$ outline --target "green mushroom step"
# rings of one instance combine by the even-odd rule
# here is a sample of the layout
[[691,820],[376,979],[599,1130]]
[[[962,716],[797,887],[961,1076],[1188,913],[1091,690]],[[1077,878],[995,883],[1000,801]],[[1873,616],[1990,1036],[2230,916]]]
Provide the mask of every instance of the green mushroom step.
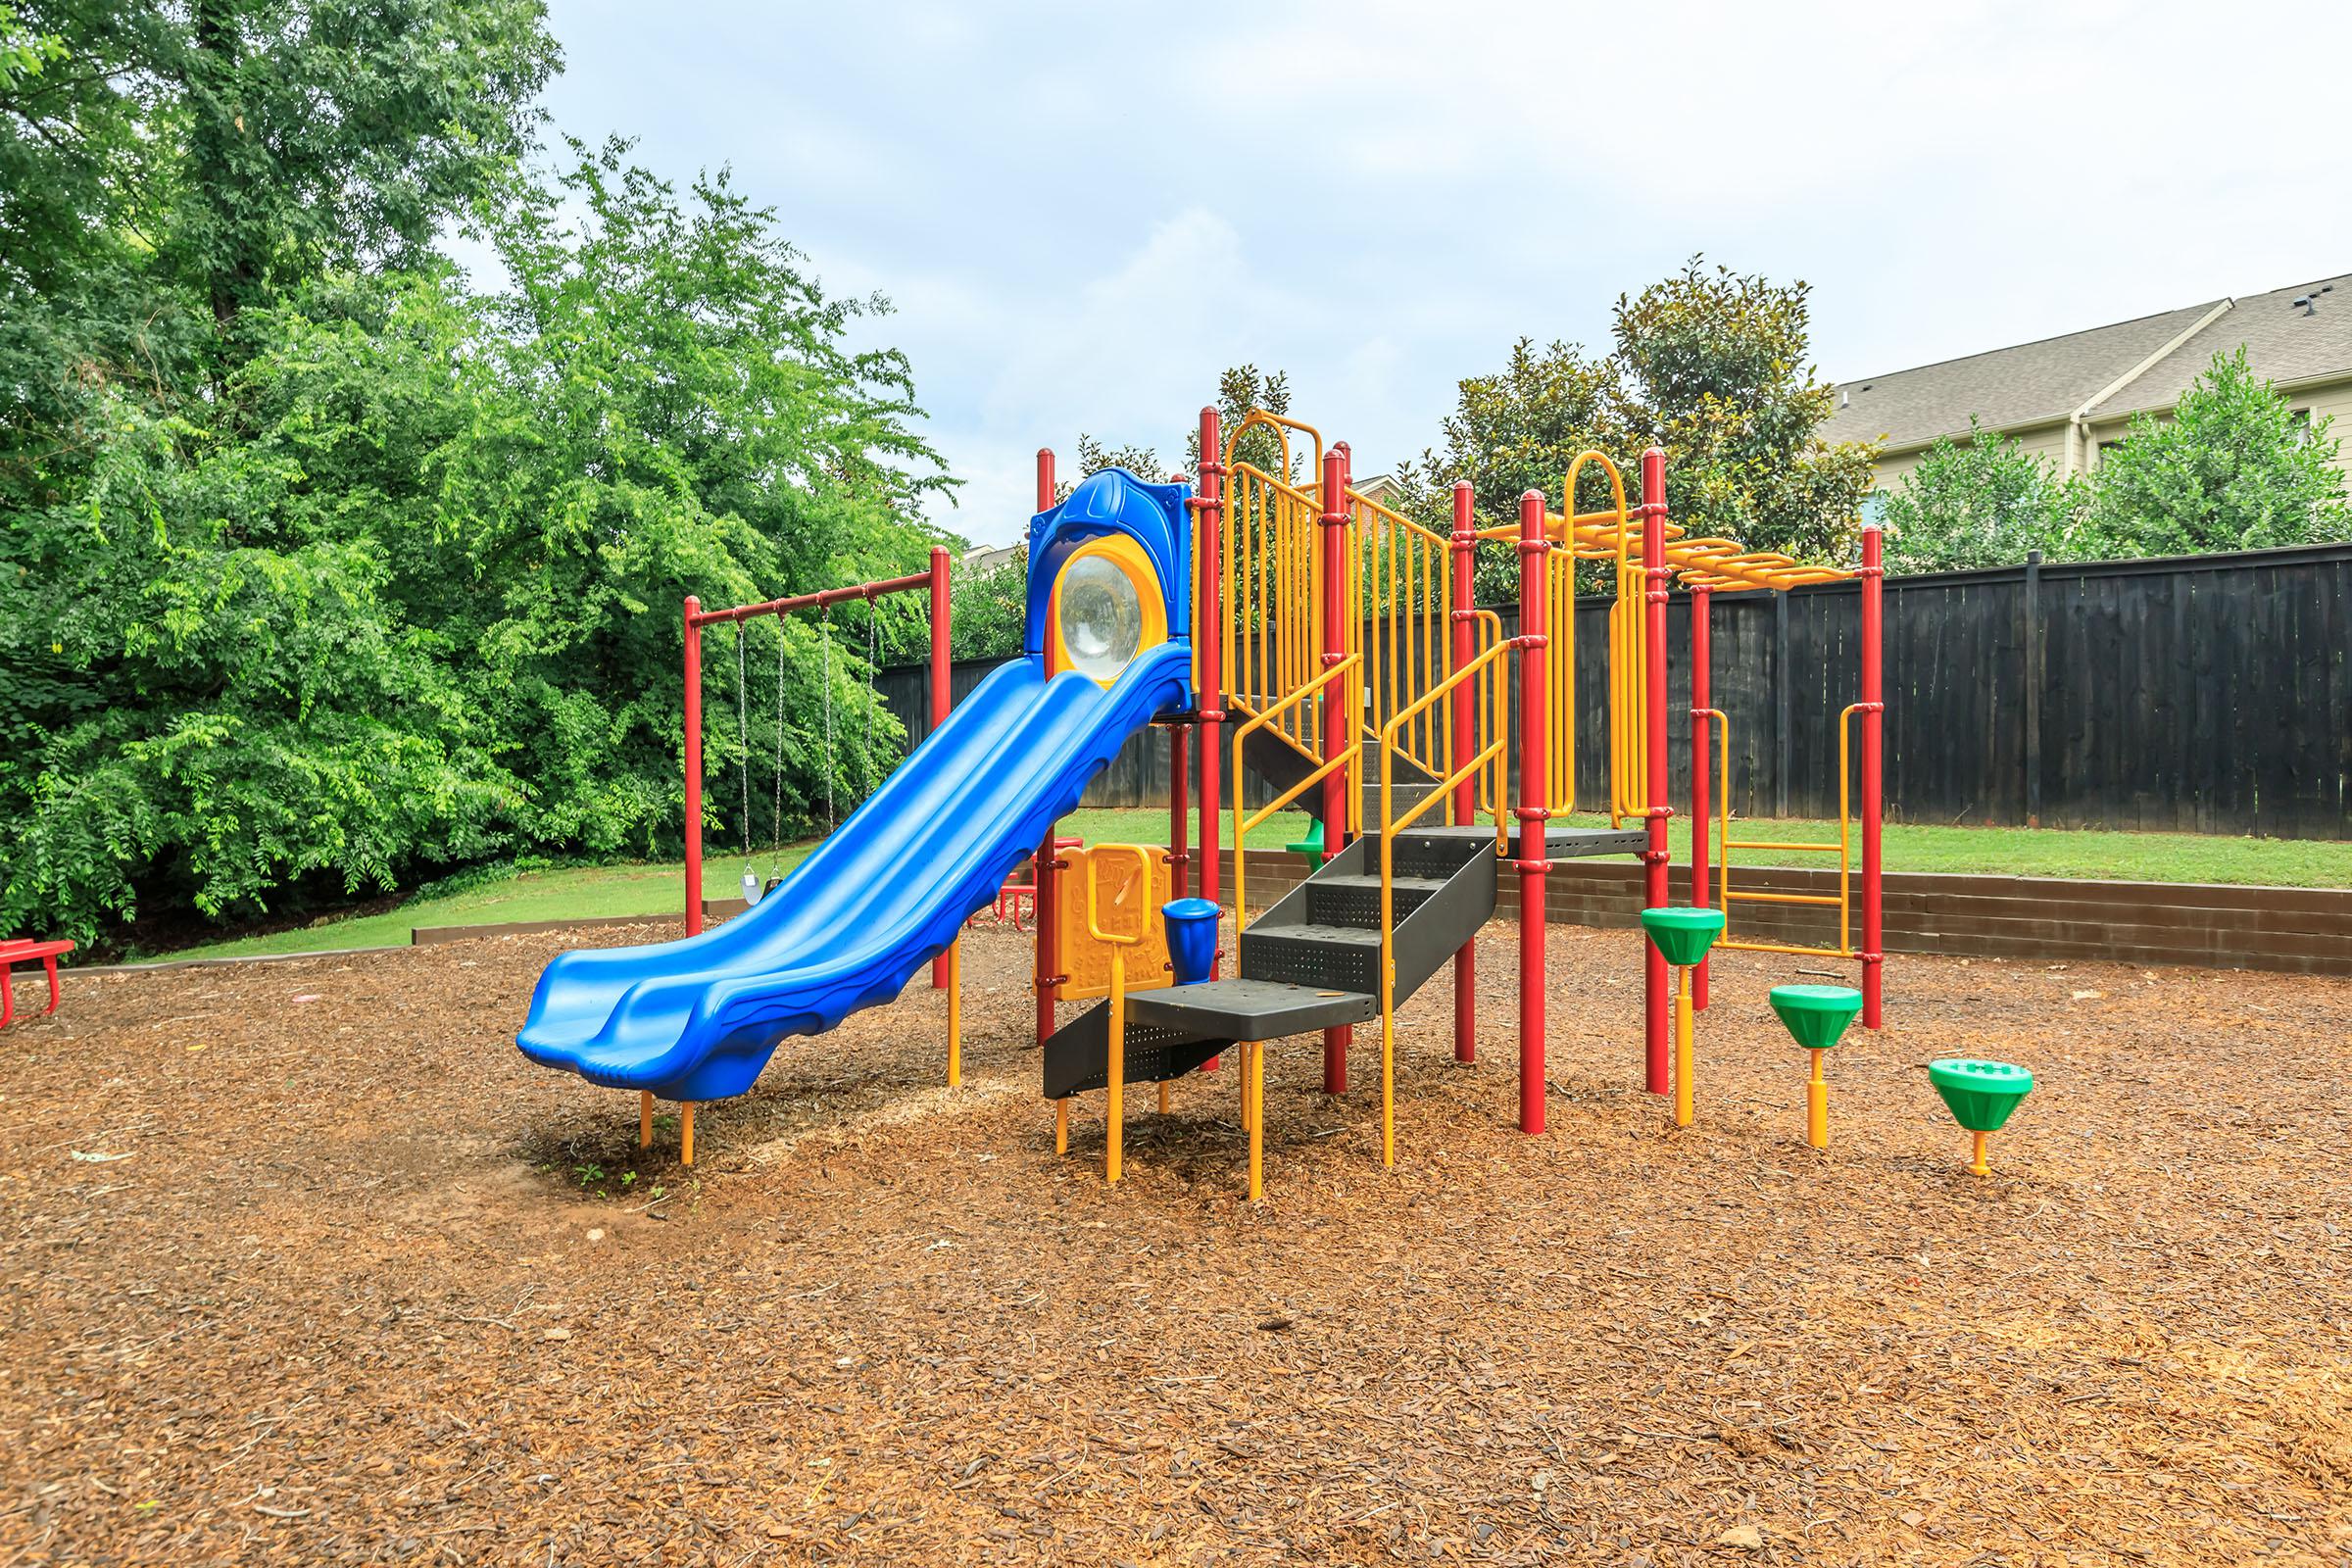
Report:
[[1647,936],[1671,966],[1686,967],[1701,962],[1726,924],[1723,910],[1701,907],[1660,906],[1642,909],[1640,917]]
[[1969,1170],[1979,1176],[1989,1174],[1985,1152],[1988,1135],[2000,1129],[2034,1084],[2031,1072],[2013,1064],[1984,1059],[1947,1058],[1930,1062],[1930,1079],[1957,1122],[1974,1136],[1974,1157]]

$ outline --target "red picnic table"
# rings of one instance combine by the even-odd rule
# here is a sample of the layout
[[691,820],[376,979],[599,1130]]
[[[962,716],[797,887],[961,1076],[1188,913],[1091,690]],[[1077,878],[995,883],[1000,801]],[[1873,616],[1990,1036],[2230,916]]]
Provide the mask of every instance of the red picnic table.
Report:
[[55,1012],[59,1000],[58,957],[74,950],[74,943],[66,940],[44,941],[15,939],[0,942],[0,1027],[5,1027],[13,1018],[13,999],[10,986],[10,970],[15,962],[39,960],[44,967],[51,998],[42,1015]]

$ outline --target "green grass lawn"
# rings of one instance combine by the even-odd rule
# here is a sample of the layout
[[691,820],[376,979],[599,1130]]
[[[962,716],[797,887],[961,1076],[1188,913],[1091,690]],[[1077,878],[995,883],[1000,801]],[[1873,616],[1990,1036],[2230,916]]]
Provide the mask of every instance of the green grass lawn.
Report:
[[[2352,843],[2255,839],[2193,835],[1887,824],[1884,848],[1888,870],[2006,874],[2140,881],[2352,888]],[[172,958],[251,956],[340,948],[406,945],[412,927],[668,914],[679,908],[683,865],[631,863],[531,872],[466,892],[418,899],[392,910],[176,952]],[[1168,818],[1164,809],[1082,809],[1063,821],[1062,830],[1089,842],[1165,843]],[[1735,837],[1834,841],[1835,823],[1765,820],[1735,828]],[[1309,820],[1301,813],[1281,813],[1250,832],[1250,849],[1274,852],[1304,835]],[[1836,866],[1835,855],[1737,851],[1735,864]],[[706,864],[707,889],[713,899],[733,893],[741,859],[715,851]],[[760,873],[797,864],[811,846],[801,844],[774,858],[763,851],[754,858]],[[1679,817],[1672,824],[1674,858],[1687,861],[1690,823]],[[1579,815],[1572,825],[1606,826],[1605,818]]]

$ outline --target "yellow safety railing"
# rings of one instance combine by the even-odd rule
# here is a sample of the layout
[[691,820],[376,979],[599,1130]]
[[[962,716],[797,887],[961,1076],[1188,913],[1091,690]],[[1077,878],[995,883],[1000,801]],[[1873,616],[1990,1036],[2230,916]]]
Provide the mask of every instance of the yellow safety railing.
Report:
[[[1347,630],[1348,652],[1361,648],[1366,660],[1366,732],[1384,733],[1389,721],[1446,675],[1450,664],[1450,539],[1376,501],[1350,490],[1347,507],[1355,537],[1348,558],[1355,575],[1347,601],[1357,609]],[[1400,734],[1402,754],[1432,777],[1444,770],[1447,735],[1439,715],[1425,708]]]
[[[1394,850],[1396,835],[1432,808],[1446,801],[1456,786],[1474,777],[1492,776],[1491,800],[1501,801],[1507,735],[1506,682],[1499,677],[1506,671],[1510,645],[1499,637],[1499,621],[1487,648],[1392,717],[1382,729],[1380,757],[1380,997],[1382,1020],[1382,1109],[1384,1165],[1395,1164],[1394,1099],[1395,973]],[[1473,710],[1484,715],[1488,743],[1471,758],[1451,768],[1432,791],[1398,816],[1393,795],[1395,759],[1402,752],[1397,737],[1448,694],[1465,683],[1473,683]],[[1506,849],[1508,838],[1500,804],[1494,808],[1497,856]]]
[[[1355,743],[1356,722],[1350,713],[1343,732],[1348,738],[1342,754],[1322,760],[1306,777],[1253,813],[1246,814],[1242,792],[1237,784],[1234,801],[1232,850],[1237,934],[1246,927],[1248,916],[1246,890],[1246,849],[1248,833],[1339,769],[1348,769],[1347,795],[1360,796],[1361,748]],[[1255,713],[1236,731],[1233,742],[1233,777],[1242,777],[1245,741],[1250,732],[1278,725],[1287,711],[1361,667],[1361,655],[1350,654],[1262,711]],[[1326,843],[1336,849],[1338,836],[1331,824],[1325,824]],[[1351,689],[1342,684],[1342,694]]]
[[[1853,704],[1838,714],[1839,742],[1838,838],[1833,843],[1732,838],[1729,727],[1728,716],[1718,709],[1699,710],[1698,715],[1715,725],[1718,757],[1718,810],[1715,828],[1719,905],[1726,912],[1726,926],[1714,947],[1846,959],[1859,956],[1851,938],[1851,753],[1854,716],[1863,711],[1865,705]],[[1838,856],[1838,891],[1835,896],[1735,890],[1729,885],[1733,866],[1731,853],[1734,849],[1833,854]],[[1836,949],[1734,939],[1729,919],[1734,902],[1834,907],[1838,910],[1838,945]],[[1693,831],[1704,831],[1704,826],[1694,824]]]
[[1289,712],[1289,721],[1268,727],[1305,757],[1319,756],[1313,713],[1282,703],[1315,677],[1322,657],[1322,565],[1319,546],[1320,485],[1299,488],[1247,464],[1230,464],[1220,565],[1227,615],[1222,628],[1225,686],[1235,708],[1244,713]]
[[[1100,871],[1107,855],[1132,854],[1138,866],[1138,886],[1149,889],[1152,850],[1140,845],[1102,845],[1088,860],[1086,912],[1090,937],[1110,948],[1110,985],[1108,1004],[1106,1061],[1106,1182],[1115,1184],[1122,1175],[1125,997],[1124,950],[1141,944],[1149,927],[1151,908],[1149,897],[1140,902],[1143,924],[1136,933],[1122,934],[1103,930],[1099,919]],[[1056,1101],[1056,1152],[1067,1152],[1067,1098]]]

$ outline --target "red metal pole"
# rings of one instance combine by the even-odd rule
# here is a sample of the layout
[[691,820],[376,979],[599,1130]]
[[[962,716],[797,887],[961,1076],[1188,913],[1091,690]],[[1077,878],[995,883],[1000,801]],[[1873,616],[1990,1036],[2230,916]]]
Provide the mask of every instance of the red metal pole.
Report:
[[[1474,656],[1472,596],[1475,539],[1472,488],[1468,481],[1457,481],[1452,490],[1452,525],[1450,543],[1450,674],[1467,666]],[[1456,1061],[1474,1062],[1476,1051],[1475,936],[1457,951],[1454,967],[1454,1029]],[[1451,738],[1449,770],[1462,768],[1479,750],[1476,732],[1476,681],[1454,687],[1447,701]],[[1455,785],[1450,808],[1455,825],[1472,825],[1477,818],[1477,778],[1465,777]]]
[[[1670,574],[1664,560],[1666,511],[1662,450],[1652,446],[1642,455],[1644,578],[1644,680],[1648,847],[1643,851],[1645,907],[1667,906],[1669,861],[1667,769],[1665,612]],[[1645,984],[1644,999],[1646,1088],[1662,1095],[1669,1090],[1669,1026],[1668,966],[1658,948],[1644,940]]]
[[1199,814],[1200,866],[1199,884],[1200,897],[1216,903],[1222,888],[1219,856],[1222,767],[1221,735],[1222,710],[1222,476],[1221,416],[1215,407],[1203,407],[1199,417],[1200,465],[1194,560],[1200,644],[1197,657],[1200,689],[1195,693],[1201,742]]
[[[1036,957],[1035,961],[1036,1036],[1041,1044],[1051,1037],[1056,1026],[1054,1003],[1060,976],[1054,971],[1058,954],[1057,866],[1057,824],[1049,826],[1045,842],[1035,859],[1033,878],[1036,888]],[[1054,504],[1054,457],[1050,447],[1039,450],[1036,461],[1036,511],[1043,514]],[[1050,634],[1044,638],[1044,673],[1053,676],[1053,639]]]
[[[1180,899],[1187,896],[1188,827],[1186,819],[1189,810],[1191,727],[1198,717],[1180,720],[1170,726],[1171,782],[1170,787],[1169,899]],[[1169,483],[1176,484],[1187,483],[1187,476],[1180,471],[1169,474]]]
[[1541,490],[1524,491],[1520,505],[1521,633],[1516,640],[1520,666],[1520,785],[1514,814],[1517,821],[1517,866],[1520,872],[1520,1125],[1523,1133],[1542,1134],[1545,1125],[1545,896],[1547,867],[1544,823],[1548,815],[1547,571],[1549,544],[1544,531],[1544,501]]
[[[1322,666],[1327,670],[1344,662],[1347,643],[1346,617],[1348,448],[1338,443],[1325,456],[1321,478],[1323,510],[1320,514]],[[1336,680],[1321,692],[1321,760],[1327,763],[1356,742],[1351,732],[1352,704],[1348,698],[1349,680]],[[1324,778],[1322,789],[1324,859],[1329,860],[1346,845],[1348,770],[1343,767]],[[1345,1027],[1325,1031],[1324,1092],[1337,1096],[1347,1091],[1347,1054],[1353,1031]]]
[[1863,529],[1861,573],[1862,640],[1861,648],[1863,844],[1863,950],[1861,954],[1865,1027],[1880,1028],[1883,1020],[1883,900],[1882,896],[1883,733],[1884,710],[1883,678],[1884,578],[1882,530],[1874,525]]
[[703,771],[702,762],[702,703],[700,662],[700,600],[688,595],[683,602],[684,647],[684,749],[685,931],[690,937],[704,930],[702,813]]
[[[930,553],[929,589],[931,640],[930,655],[930,724],[934,731],[944,722],[951,707],[950,684],[951,626],[950,555],[944,546],[934,546]],[[948,986],[950,958],[944,951],[932,964],[932,988],[944,989]]]
[[1171,783],[1170,788],[1170,854],[1169,898],[1178,900],[1187,896],[1188,878],[1188,815],[1190,808],[1190,725],[1180,721],[1170,727]]
[[[1710,907],[1708,825],[1711,819],[1710,720],[1706,715],[1711,706],[1711,591],[1701,585],[1691,589],[1690,655],[1691,662],[1690,799],[1691,805],[1690,904],[1698,907]],[[1703,1009],[1708,1005],[1709,964],[1703,959],[1691,976],[1692,1008]]]

